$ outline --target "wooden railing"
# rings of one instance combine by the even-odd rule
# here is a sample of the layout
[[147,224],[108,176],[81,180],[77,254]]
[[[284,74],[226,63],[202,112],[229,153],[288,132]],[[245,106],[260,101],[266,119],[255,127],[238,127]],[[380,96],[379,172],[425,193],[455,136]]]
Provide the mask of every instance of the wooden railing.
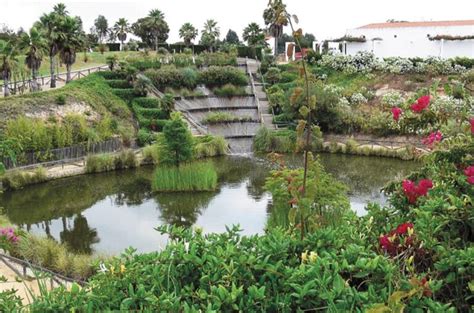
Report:
[[[17,94],[22,94],[26,92],[31,91],[34,80],[32,79],[28,79],[26,80],[21,80],[9,82],[8,86],[12,95]],[[109,69],[107,65],[98,66],[76,70],[70,72],[71,80],[75,80],[89,75],[92,73],[101,71]],[[44,75],[36,78],[36,84],[41,87],[50,84],[51,80],[51,75]],[[55,74],[56,80],[65,82],[67,78],[67,72],[63,72]],[[4,96],[4,86],[5,85],[1,84],[0,89],[0,96]]]

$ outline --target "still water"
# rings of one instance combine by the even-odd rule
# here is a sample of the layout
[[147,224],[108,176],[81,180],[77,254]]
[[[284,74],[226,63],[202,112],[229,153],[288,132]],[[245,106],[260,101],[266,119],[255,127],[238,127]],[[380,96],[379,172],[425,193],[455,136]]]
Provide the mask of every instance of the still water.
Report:
[[[131,246],[143,252],[156,250],[165,245],[168,239],[154,230],[156,226],[166,224],[182,225],[188,227],[194,225],[202,227],[205,232],[223,232],[226,225],[240,225],[244,234],[262,233],[271,210],[271,197],[263,188],[266,176],[273,166],[263,158],[256,157],[250,158],[233,156],[213,159],[219,178],[219,188],[216,192],[193,193],[152,193],[151,188],[151,180],[153,173],[153,167],[144,167],[139,169],[67,178],[0,195],[0,205],[13,223],[34,233],[44,234],[67,244],[77,251],[87,253],[95,253],[116,254]],[[327,171],[350,187],[349,196],[352,208],[360,215],[364,214],[365,204],[369,201],[383,204],[386,200],[380,189],[389,181],[406,175],[417,167],[417,163],[391,159],[327,154],[321,154],[321,161]],[[288,158],[287,164],[298,167],[302,162],[301,157]]]

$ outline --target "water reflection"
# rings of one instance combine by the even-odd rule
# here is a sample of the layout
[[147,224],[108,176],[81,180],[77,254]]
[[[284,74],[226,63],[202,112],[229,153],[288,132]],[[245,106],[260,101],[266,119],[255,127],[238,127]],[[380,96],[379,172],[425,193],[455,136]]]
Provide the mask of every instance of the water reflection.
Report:
[[[154,229],[157,225],[171,224],[189,227],[193,225],[201,226],[207,232],[219,232],[225,230],[225,225],[240,224],[246,234],[261,233],[264,229],[271,209],[270,198],[263,187],[271,165],[263,158],[226,157],[214,159],[213,162],[219,175],[219,188],[216,192],[155,194],[151,190],[152,166],[141,169],[69,178],[31,187],[15,192],[0,194],[0,207],[4,207],[8,216],[12,222],[26,229],[47,235],[71,246],[74,250],[85,253],[100,252],[117,253],[132,245],[141,251],[153,251],[166,244],[167,238],[157,233]],[[320,159],[326,169],[349,186],[352,207],[362,215],[366,201],[384,202],[384,197],[380,193],[380,188],[393,178],[405,175],[415,168],[417,164],[397,160],[323,154]],[[288,164],[298,167],[302,162],[301,157],[288,156]]]

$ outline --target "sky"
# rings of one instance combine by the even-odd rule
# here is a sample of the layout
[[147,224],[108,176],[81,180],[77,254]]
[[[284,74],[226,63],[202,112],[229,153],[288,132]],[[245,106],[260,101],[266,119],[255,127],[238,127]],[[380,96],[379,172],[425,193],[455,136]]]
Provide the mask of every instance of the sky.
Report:
[[[0,24],[5,24],[14,29],[21,27],[28,30],[32,25],[43,13],[51,11],[54,4],[58,2],[65,3],[70,14],[81,16],[85,30],[89,31],[95,19],[99,14],[105,16],[109,21],[109,27],[119,18],[124,17],[132,23],[139,18],[147,15],[150,10],[156,8],[165,13],[165,17],[170,27],[169,43],[180,41],[178,33],[180,26],[186,22],[190,22],[200,30],[207,19],[215,19],[219,24],[222,39],[230,28],[235,30],[241,38],[243,28],[251,22],[256,22],[263,26],[262,13],[269,0],[61,0],[0,0]],[[305,32],[313,33],[318,40],[339,38],[344,35],[346,30],[371,23],[383,22],[389,19],[418,21],[473,19],[474,0],[452,0],[448,1],[432,0],[286,0],[287,8],[291,14],[296,14],[300,21],[299,27]],[[285,29],[288,34],[290,29]]]

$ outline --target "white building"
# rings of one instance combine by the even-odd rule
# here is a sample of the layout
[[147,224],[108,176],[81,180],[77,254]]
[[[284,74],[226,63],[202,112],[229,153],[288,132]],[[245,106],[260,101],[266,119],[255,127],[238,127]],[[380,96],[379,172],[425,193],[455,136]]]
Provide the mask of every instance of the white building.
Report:
[[342,45],[342,53],[350,55],[354,55],[359,51],[372,51],[377,57],[427,57],[432,56],[446,58],[456,57],[457,56],[474,58],[474,20],[461,20],[457,21],[404,22],[375,23],[367,25],[354,29],[348,30],[346,36],[338,40]]

